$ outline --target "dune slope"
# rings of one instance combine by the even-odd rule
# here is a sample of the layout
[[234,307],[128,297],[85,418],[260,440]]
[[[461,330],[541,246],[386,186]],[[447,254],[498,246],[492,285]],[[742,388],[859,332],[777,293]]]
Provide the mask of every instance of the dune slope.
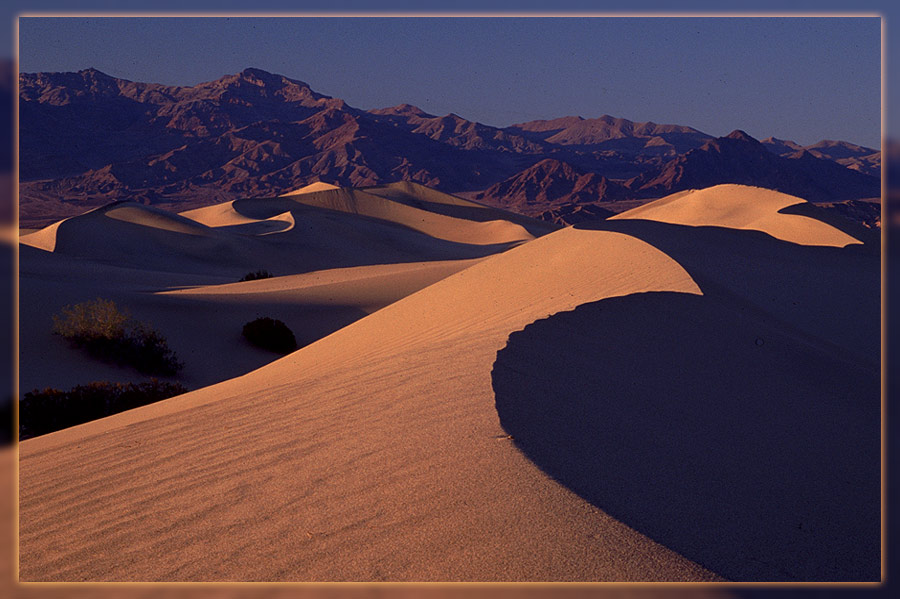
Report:
[[131,368],[101,362],[70,346],[61,338],[52,334],[52,315],[60,313],[63,307],[101,297],[112,300],[138,320],[149,324],[161,332],[185,366],[177,379],[189,388],[198,388],[246,373],[276,359],[278,355],[251,346],[240,334],[244,324],[262,316],[276,318],[286,323],[302,347],[438,280],[476,263],[479,259],[404,263],[332,269],[237,283],[237,278],[160,272],[121,267],[47,253],[23,245],[20,263],[20,363],[19,380],[22,393],[47,387],[63,389],[96,380],[127,382],[147,378]]
[[520,214],[499,209],[444,193],[409,181],[403,181],[385,185],[362,188],[366,193],[375,195],[414,207],[449,216],[481,222],[495,220],[507,220],[520,225],[534,236],[540,236],[559,228],[558,226],[548,222],[531,218]]
[[[47,387],[66,388],[96,380],[128,381],[145,378],[136,371],[96,361],[51,335],[52,317],[64,306],[101,297],[112,299],[138,319],[160,330],[186,366],[179,379],[193,389],[243,374],[272,360],[276,356],[249,346],[240,335],[243,324],[263,315],[282,320],[292,329],[302,347],[402,297],[470,265],[481,258],[533,239],[530,233],[513,221],[494,218],[490,222],[450,217],[350,190],[314,185],[303,189],[304,201],[288,198],[240,200],[176,214],[131,202],[116,202],[22,237],[21,282],[22,291],[21,380],[23,391]],[[344,198],[344,208],[362,206],[361,210],[337,210],[307,204],[321,202],[323,197]],[[273,281],[236,283],[242,276],[263,269],[277,276]],[[383,218],[362,214],[373,203]],[[429,226],[417,226],[415,222],[428,220]]]
[[[475,258],[502,251],[533,237],[513,223],[483,223],[454,219],[443,223],[446,235],[436,237],[409,227],[405,222],[361,217],[355,214],[306,205],[286,197],[231,202],[178,215],[138,204],[121,202],[105,206],[22,237],[23,244],[59,254],[136,269],[237,277],[260,268],[276,269],[285,274],[361,265]],[[469,241],[452,240],[454,227],[463,230],[467,230],[455,237]],[[302,197],[315,197],[327,192],[318,192]],[[507,225],[516,229],[510,237]]]
[[[877,259],[855,247],[828,247],[830,229],[800,245],[761,232],[626,219],[558,231],[461,270],[256,371],[169,400],[24,442],[20,446],[21,575],[27,580],[714,580],[872,580],[878,572],[878,328]],[[762,510],[740,493],[749,481],[759,482]],[[853,313],[852,327],[833,316]],[[561,468],[558,448],[571,448]]]
[[730,228],[763,231],[779,239],[805,245],[821,245],[841,247],[861,241],[819,220],[781,211],[798,204],[809,204],[805,200],[781,192],[750,186],[731,184],[723,184],[703,189],[679,192],[612,217],[610,219],[643,219],[674,224],[697,226],[717,226]]
[[494,364],[493,381],[500,421],[525,454],[549,474],[624,523],[731,580],[871,581],[880,579],[879,384],[877,368],[842,359],[766,319],[710,297],[672,293],[653,293],[601,300],[537,322],[512,335]]
[[[569,230],[557,232],[455,274],[258,371],[178,398],[22,443],[22,575],[29,580],[97,579],[400,580],[704,580],[715,576],[615,521],[542,474],[516,450],[497,423],[490,377],[491,363],[510,332],[539,317],[607,296],[650,290],[698,291],[683,269],[660,252],[626,235]],[[109,460],[111,447],[122,448]]]
[[[470,265],[470,261],[502,251],[534,238],[514,215],[494,211],[489,219],[448,216],[361,192],[314,184],[297,191],[296,197],[238,200],[176,214],[132,202],[116,202],[22,236],[22,388],[69,387],[94,380],[126,381],[141,377],[135,371],[93,361],[51,335],[51,317],[65,305],[105,297],[114,300],[138,318],[159,329],[187,365],[180,379],[192,389],[242,374],[271,360],[273,356],[246,345],[239,333],[243,324],[263,315],[286,321],[303,346],[391,302]],[[229,285],[249,273],[265,270],[279,277],[277,283]],[[207,349],[211,344],[221,348],[215,357]],[[165,292],[192,287],[183,294]],[[417,187],[417,193],[428,195],[429,189]],[[552,229],[536,228],[539,235]]]

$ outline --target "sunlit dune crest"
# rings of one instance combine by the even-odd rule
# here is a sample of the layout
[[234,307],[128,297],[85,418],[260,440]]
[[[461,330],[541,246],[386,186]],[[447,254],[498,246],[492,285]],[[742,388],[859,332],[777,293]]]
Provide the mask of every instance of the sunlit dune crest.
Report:
[[803,216],[781,213],[783,209],[802,203],[807,204],[805,200],[776,191],[740,185],[726,184],[703,189],[679,192],[612,217],[610,219],[645,219],[668,223],[695,226],[716,226],[761,231],[783,240],[805,245],[842,247],[862,241],[823,222]]
[[321,191],[339,189],[339,187],[335,185],[320,181],[318,181],[279,195],[279,197],[287,197]]
[[[780,212],[799,200],[770,190],[731,185],[677,194],[610,219],[562,229],[412,184],[309,190],[292,196],[239,200],[172,216],[125,206],[59,223],[53,242],[23,250],[23,372],[35,382],[50,359],[70,377],[91,364],[45,331],[51,313],[66,303],[107,293],[157,325],[183,354],[194,391],[20,443],[20,569],[22,581],[227,581],[562,581],[877,580],[879,571],[879,261],[853,237],[815,218]],[[255,316],[271,313],[308,335],[293,354],[263,359],[241,343],[240,325]],[[253,265],[278,270],[270,279],[237,281]],[[233,375],[216,380],[216,364]],[[61,284],[54,273],[76,273]]]

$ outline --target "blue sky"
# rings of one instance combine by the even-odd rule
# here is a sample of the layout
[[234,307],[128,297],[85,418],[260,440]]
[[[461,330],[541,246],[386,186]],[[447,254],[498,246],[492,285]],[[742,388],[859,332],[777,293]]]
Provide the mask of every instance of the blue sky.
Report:
[[25,72],[78,70],[92,66],[119,78],[187,86],[253,66],[308,82],[315,91],[342,98],[355,107],[368,109],[408,102],[439,116],[450,112],[497,127],[533,119],[575,115],[593,117],[608,114],[633,120],[689,125],[716,136],[740,127],[758,139],[772,135],[807,144],[823,139],[841,139],[877,148],[880,135],[880,21],[876,18],[455,18],[284,18],[270,19],[238,18],[32,18],[20,20],[20,69]]

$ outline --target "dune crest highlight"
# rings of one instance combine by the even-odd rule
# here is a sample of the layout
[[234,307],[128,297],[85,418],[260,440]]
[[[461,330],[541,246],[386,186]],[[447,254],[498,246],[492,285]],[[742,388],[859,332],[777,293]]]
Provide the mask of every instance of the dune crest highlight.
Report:
[[329,190],[339,189],[339,187],[335,185],[319,181],[318,181],[288,192],[283,193],[278,197],[289,197],[302,194]]
[[806,245],[817,245],[842,247],[862,241],[815,219],[779,212],[784,209],[807,201],[779,192],[765,189],[732,184],[725,184],[704,189],[679,192],[611,217],[609,219],[644,219],[675,224],[695,226],[715,226],[762,231],[783,240]]
[[[103,289],[141,308],[208,365],[241,359],[235,325],[265,311],[297,328],[328,322],[299,349],[183,395],[25,441],[20,446],[20,560],[22,581],[718,581],[737,580],[871,580],[878,575],[878,259],[855,245],[840,247],[842,231],[814,219],[777,212],[786,200],[742,188],[669,197],[659,222],[650,212],[562,229],[406,184],[249,199],[189,212],[211,247],[187,246],[196,236],[111,218],[75,221],[59,231],[69,236],[61,252],[22,251],[29,326],[39,326],[53,304]],[[116,247],[124,253],[139,231],[154,248],[168,247],[165,261],[146,262],[142,270],[85,258],[71,248],[79,223],[129,228]],[[38,347],[64,363],[72,359],[37,333],[27,362],[38,363]],[[268,279],[238,282],[236,274],[273,263],[284,269]],[[782,234],[795,216],[816,223],[806,227],[795,242],[753,227]],[[81,267],[83,274],[66,288],[49,274]],[[260,224],[290,215],[293,227],[267,233]],[[744,496],[758,487],[762,499],[757,507]],[[694,222],[673,224],[668,213]]]

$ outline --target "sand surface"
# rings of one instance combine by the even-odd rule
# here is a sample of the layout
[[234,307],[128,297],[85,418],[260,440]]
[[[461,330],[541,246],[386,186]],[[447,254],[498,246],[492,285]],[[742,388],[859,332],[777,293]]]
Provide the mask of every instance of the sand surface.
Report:
[[97,598],[154,599],[270,599],[291,598],[326,599],[353,597],[372,599],[389,597],[399,599],[425,597],[430,599],[471,598],[569,597],[573,599],[602,596],[612,599],[643,599],[692,597],[731,598],[735,595],[722,587],[704,589],[696,587],[682,589],[676,588],[621,587],[589,588],[574,586],[499,586],[393,585],[389,587],[372,585],[352,585],[330,586],[299,584],[293,585],[195,585],[161,584],[99,585],[93,584],[22,584],[15,580],[14,557],[11,552],[16,542],[14,523],[15,498],[11,487],[14,480],[16,455],[12,446],[0,447],[0,479],[7,484],[0,493],[0,592],[4,596],[19,599],[93,599]]
[[403,181],[384,185],[361,188],[367,193],[425,210],[448,216],[480,222],[502,220],[508,220],[520,225],[532,235],[536,237],[560,228],[559,226],[495,208],[453,195],[444,193],[412,182]]
[[[21,237],[21,390],[49,387],[66,388],[95,380],[128,381],[145,378],[130,369],[95,361],[51,334],[53,316],[65,306],[102,297],[112,299],[138,319],[159,329],[185,365],[179,381],[194,389],[249,372],[277,357],[246,343],[240,333],[244,324],[263,315],[284,321],[292,330],[302,347],[390,303],[488,256],[533,238],[519,223],[522,217],[494,211],[490,222],[437,216],[440,231],[469,227],[465,243],[434,237],[409,227],[411,219],[423,211],[379,197],[365,196],[381,207],[388,219],[375,219],[341,211],[307,206],[290,199],[241,200],[175,214],[130,202],[116,202]],[[236,283],[243,275],[265,268],[275,275],[274,279]],[[503,241],[505,227],[517,233]],[[311,198],[322,194],[319,188],[308,190]]]
[[197,277],[122,268],[87,261],[63,260],[23,248],[21,264],[20,387],[24,392],[47,387],[63,389],[96,380],[124,382],[147,378],[131,368],[99,362],[71,347],[63,339],[52,334],[52,315],[60,313],[64,306],[101,297],[111,299],[137,319],[157,327],[185,365],[177,380],[194,389],[244,374],[274,360],[279,356],[252,346],[241,337],[242,325],[263,316],[280,319],[291,329],[300,346],[306,345],[411,293],[477,262],[479,259],[374,265],[282,276],[254,281],[220,283],[221,278],[206,278],[208,284],[198,284]]
[[339,189],[339,187],[332,184],[319,181],[320,182],[315,182],[299,188],[282,194],[278,197],[286,197],[327,190]]
[[[179,397],[23,442],[20,446],[20,544],[22,580],[354,580],[369,581],[484,580],[870,580],[878,578],[878,259],[859,244],[845,245],[831,227],[814,222],[795,244],[772,235],[792,229],[782,219],[806,218],[777,212],[797,198],[755,204],[731,197],[751,192],[738,186],[724,194],[751,214],[708,201],[708,219],[694,197],[684,210],[694,222],[676,224],[643,216],[554,232],[487,258],[453,263],[329,269],[240,284],[211,281],[151,292],[152,301],[192,302],[198,315],[252,302],[324,305],[333,297],[358,293],[356,307],[365,310],[385,301],[383,280],[437,280],[269,365]],[[348,217],[377,205],[359,194],[307,193],[318,209]],[[425,225],[435,246],[456,235],[446,221],[432,218]],[[257,220],[285,213],[258,203],[260,213],[240,212]],[[109,283],[126,289],[129,269],[119,270]],[[160,322],[174,321],[185,305],[175,303]],[[390,219],[418,214],[390,205]]]
[[700,190],[690,190],[677,193],[611,217],[611,219],[644,219],[674,224],[697,226],[714,226],[761,231],[779,239],[805,245],[820,245],[841,247],[861,241],[819,220],[797,215],[786,214],[781,210],[799,204],[808,204],[804,200],[780,192],[754,187],[732,184],[724,184]]

